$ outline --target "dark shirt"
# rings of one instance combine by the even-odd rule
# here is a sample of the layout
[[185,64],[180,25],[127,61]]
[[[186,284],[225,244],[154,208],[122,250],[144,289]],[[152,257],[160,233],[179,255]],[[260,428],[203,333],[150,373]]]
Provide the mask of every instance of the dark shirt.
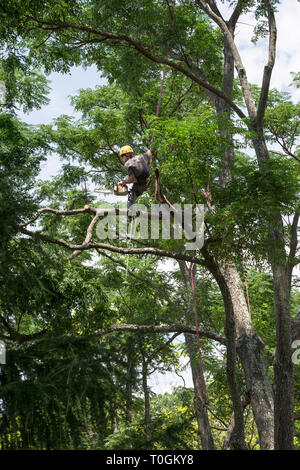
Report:
[[138,155],[131,158],[125,163],[125,167],[129,176],[133,173],[138,183],[140,183],[145,182],[150,173],[150,157],[146,154],[142,155]]

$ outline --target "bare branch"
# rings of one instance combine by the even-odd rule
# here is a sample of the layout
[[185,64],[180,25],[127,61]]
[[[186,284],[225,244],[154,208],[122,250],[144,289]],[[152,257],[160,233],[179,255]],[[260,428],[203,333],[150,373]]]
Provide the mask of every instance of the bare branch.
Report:
[[289,155],[290,156],[294,159],[300,163],[300,159],[292,152],[286,146],[284,142],[285,141],[281,141],[278,135],[277,135],[271,127],[270,131],[271,130],[274,136],[276,141],[281,147],[285,154]]
[[66,215],[77,215],[83,213],[97,213],[97,210],[86,206],[86,207],[82,209],[64,210],[58,210],[51,208],[43,208],[39,209],[34,217],[28,221],[20,224],[20,227],[23,228],[31,224],[37,220],[40,216],[41,214],[48,213],[53,213],[53,214],[61,216]]
[[[95,226],[99,219],[99,215],[96,214],[89,225],[87,229],[85,240],[84,239],[83,245],[89,246],[88,245],[92,238],[93,231]],[[71,259],[75,257],[77,255],[81,253],[81,250],[75,250],[69,257],[69,259]]]
[[[171,325],[144,325],[122,324],[114,324],[109,327],[102,330],[98,330],[93,333],[94,336],[101,336],[109,333],[118,331],[125,332],[129,332],[149,334],[154,333],[175,333],[182,334],[180,333],[196,334],[196,327],[191,325],[185,325],[178,323]],[[220,335],[205,329],[199,329],[199,336],[207,338],[218,342],[225,345],[226,343],[226,339]]]
[[82,244],[80,245],[69,243],[63,239],[56,239],[49,236],[41,233],[37,231],[33,232],[21,227],[20,230],[23,234],[27,235],[33,238],[37,237],[42,240],[49,243],[61,246],[70,250],[75,251],[79,250],[82,251],[86,251],[92,249],[102,249],[121,254],[144,255],[151,255],[159,257],[164,257],[178,260],[182,260],[192,262],[196,264],[203,265],[203,261],[195,256],[190,256],[183,253],[174,253],[164,250],[151,247],[147,248],[124,248],[108,244],[102,243],[98,243],[91,241],[87,244]]
[[[175,338],[181,334],[180,332],[175,332],[172,336],[172,337],[168,339],[169,340],[165,342],[167,343],[163,343],[156,348],[148,359],[147,362],[148,365],[151,365],[151,360],[156,356],[159,351],[165,348],[174,341]],[[152,373],[157,369],[155,369],[150,373]]]

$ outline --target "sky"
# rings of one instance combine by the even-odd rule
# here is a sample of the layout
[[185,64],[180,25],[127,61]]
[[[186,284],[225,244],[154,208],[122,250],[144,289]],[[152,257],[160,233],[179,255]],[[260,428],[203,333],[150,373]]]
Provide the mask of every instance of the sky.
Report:
[[[299,52],[300,38],[300,3],[296,0],[283,0],[278,7],[278,13],[276,14],[277,30],[277,47],[276,60],[272,75],[271,84],[271,88],[276,88],[280,91],[288,91],[293,93],[293,99],[300,100],[300,90],[296,90],[288,86],[292,80],[290,72],[300,72],[300,56]],[[257,44],[253,44],[250,40],[254,30],[255,20],[252,14],[248,14],[241,17],[237,25],[236,34],[236,42],[240,52],[241,57],[247,71],[248,80],[252,83],[261,85],[263,70],[266,63],[268,48],[267,40],[260,40]],[[227,20],[228,15],[224,16]]]
[[[296,0],[283,0],[278,7],[278,13],[276,14],[278,34],[276,60],[271,82],[271,88],[276,88],[280,91],[287,91],[291,93],[294,103],[300,100],[300,90],[289,86],[292,80],[290,72],[300,72],[300,3]],[[90,67],[86,70],[80,67],[74,67],[69,74],[53,73],[48,77],[51,81],[50,104],[37,111],[25,115],[20,113],[21,119],[30,124],[37,124],[48,123],[62,114],[72,115],[79,118],[74,112],[69,100],[70,96],[75,95],[80,88],[93,88],[97,85],[105,83],[96,67]],[[263,69],[266,62],[268,45],[266,40],[262,40],[255,44],[251,42],[255,20],[251,14],[241,17],[237,27],[236,42],[247,71],[248,80],[252,83],[261,85]],[[171,391],[172,386],[183,385],[183,380],[171,372],[164,375],[154,373],[151,383],[151,387],[154,392]],[[60,166],[60,161],[56,155],[51,155],[43,165],[40,178],[48,178],[57,174]],[[192,386],[190,373],[188,371],[182,374],[187,386]],[[217,2],[227,20],[228,16],[225,6]]]

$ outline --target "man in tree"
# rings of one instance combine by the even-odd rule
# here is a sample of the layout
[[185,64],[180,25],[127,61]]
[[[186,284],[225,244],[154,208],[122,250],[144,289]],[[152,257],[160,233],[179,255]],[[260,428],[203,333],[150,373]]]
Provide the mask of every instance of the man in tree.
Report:
[[150,158],[152,154],[151,150],[148,150],[145,154],[141,155],[134,156],[133,149],[128,145],[124,145],[120,150],[120,157],[126,169],[128,174],[128,178],[119,182],[118,185],[123,186],[132,183],[134,184],[129,192],[128,199],[128,211],[134,203],[137,197],[144,193],[147,188],[147,179],[150,173]]

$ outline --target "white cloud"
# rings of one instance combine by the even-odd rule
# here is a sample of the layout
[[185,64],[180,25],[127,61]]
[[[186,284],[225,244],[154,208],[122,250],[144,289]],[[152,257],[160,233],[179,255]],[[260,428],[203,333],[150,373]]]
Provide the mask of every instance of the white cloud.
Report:
[[[292,80],[290,72],[300,72],[300,57],[299,53],[300,35],[300,3],[296,0],[284,0],[277,6],[278,12],[276,13],[277,33],[277,47],[276,60],[271,81],[271,88],[276,88],[280,91],[287,91],[291,93],[294,100],[296,101],[300,99],[300,90],[296,90],[289,86]],[[267,61],[268,53],[268,43],[267,39],[261,40],[254,45],[251,40],[256,22],[253,14],[250,13],[246,15],[242,15],[237,25],[235,40],[247,73],[248,80],[260,86],[262,82],[263,69]],[[229,19],[232,9],[229,9],[227,3],[223,4],[218,1],[218,5],[225,19]]]
[[189,365],[189,361],[184,360],[186,361],[182,361],[182,365],[183,369],[177,374],[173,371],[162,373],[155,372],[150,376],[149,380],[149,384],[151,391],[157,394],[172,393],[174,387],[183,387],[193,388],[193,383],[191,369]]
[[[300,4],[295,0],[283,0],[279,6],[276,14],[277,30],[277,48],[276,59],[271,81],[271,88],[276,88],[280,91],[289,91],[292,95],[294,100],[300,99],[300,90],[296,90],[290,86],[292,79],[290,72],[300,72],[300,59],[299,55],[300,33]],[[268,58],[268,41],[265,39],[260,41],[256,44],[251,43],[251,37],[253,33],[253,28],[255,21],[253,14],[249,14],[243,16],[237,26],[236,42],[240,50],[242,59],[247,71],[247,75],[250,82],[261,85],[263,70]]]

